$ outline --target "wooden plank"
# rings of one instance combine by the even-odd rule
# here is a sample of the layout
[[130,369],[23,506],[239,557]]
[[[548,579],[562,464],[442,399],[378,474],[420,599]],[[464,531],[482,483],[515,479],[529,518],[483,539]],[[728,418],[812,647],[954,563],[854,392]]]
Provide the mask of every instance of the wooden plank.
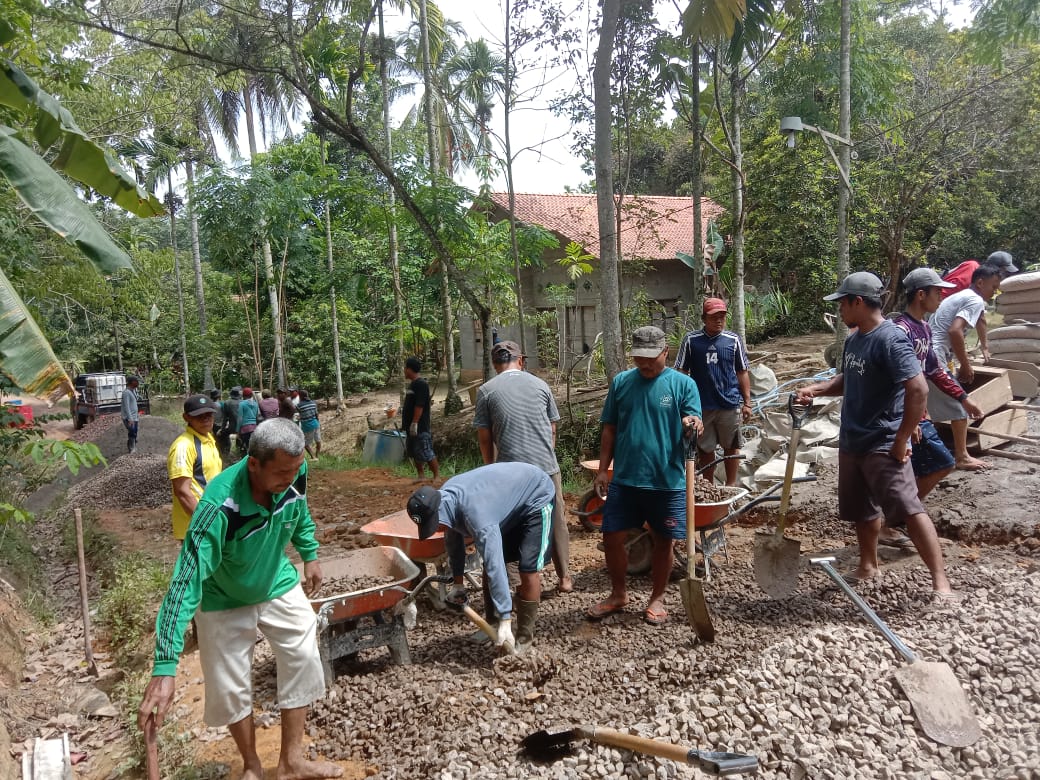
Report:
[[73,780],[68,734],[64,733],[61,738],[47,739],[36,738],[30,758],[26,761],[27,752],[23,757],[23,780]]
[[992,449],[985,454],[988,456],[995,456],[1013,460],[1017,460],[1040,464],[1040,456],[1030,455],[1014,452],[1008,452],[997,449]]
[[1040,365],[1023,361],[1003,359],[998,356],[990,359],[987,365],[1025,372],[1031,375],[1040,383]]
[[[1009,436],[1020,437],[1028,431],[1028,413],[1023,410],[1012,408],[989,414],[982,420],[968,428],[968,448],[973,449],[989,450],[1002,444],[1005,440],[997,436]],[[989,431],[995,435],[986,435]]]
[[1014,397],[1012,392],[1007,369],[987,366],[974,366],[975,377],[973,382],[965,387],[970,399],[981,409],[984,415],[988,415],[1000,409],[1012,401]]

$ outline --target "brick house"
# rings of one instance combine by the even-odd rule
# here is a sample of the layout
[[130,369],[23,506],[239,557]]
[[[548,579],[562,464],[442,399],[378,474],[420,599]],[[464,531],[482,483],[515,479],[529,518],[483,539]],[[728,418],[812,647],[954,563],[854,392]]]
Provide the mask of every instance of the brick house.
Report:
[[[521,279],[525,309],[556,313],[554,321],[563,323],[562,332],[547,340],[533,325],[527,325],[525,335],[531,369],[555,362],[555,355],[537,354],[535,344],[555,344],[554,352],[563,354],[565,365],[583,353],[600,332],[599,233],[595,194],[517,194],[515,198],[517,220],[543,226],[559,239],[559,248],[546,252],[542,266],[523,269]],[[654,324],[668,331],[692,295],[692,270],[677,258],[677,253],[692,254],[693,203],[689,197],[651,196],[626,196],[621,207],[621,254],[623,306],[630,305],[635,295],[644,294],[652,303]],[[476,318],[463,318],[460,326],[461,370],[474,377],[481,367],[481,331]],[[564,247],[573,240],[592,256],[593,272],[572,282],[558,260],[565,256]],[[702,237],[706,237],[709,220],[718,220],[724,209],[709,198],[701,198]],[[508,194],[493,192],[490,219],[494,222],[508,219]],[[518,324],[497,325],[499,338],[520,341]],[[562,288],[570,288],[571,296],[561,296]]]

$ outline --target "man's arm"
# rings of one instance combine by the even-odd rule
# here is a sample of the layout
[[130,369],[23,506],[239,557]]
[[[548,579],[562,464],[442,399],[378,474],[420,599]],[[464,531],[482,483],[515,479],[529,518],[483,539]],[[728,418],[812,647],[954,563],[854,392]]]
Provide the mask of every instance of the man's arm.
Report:
[[598,471],[594,483],[594,489],[601,498],[605,498],[610,480],[610,468],[613,458],[617,427],[613,424],[603,423],[601,434],[601,441]]
[[188,477],[177,477],[172,480],[173,494],[175,498],[189,516],[192,515],[198,503],[198,498],[192,489],[192,479]]
[[736,373],[738,386],[743,400],[741,411],[743,419],[745,422],[752,416],[753,410],[751,403],[750,374],[748,370],[738,370]]
[[484,464],[490,464],[494,463],[494,443],[492,434],[490,428],[477,428],[477,435],[479,447]]
[[831,379],[826,381],[813,384],[795,391],[796,403],[803,405],[811,405],[813,398],[821,396],[839,396],[843,395],[844,387],[844,376],[842,372]]
[[919,423],[924,415],[928,392],[927,383],[923,374],[919,373],[903,383],[905,394],[903,415],[892,446],[889,453],[893,458],[900,462],[904,462],[910,457],[909,444],[911,437],[916,431]]
[[483,559],[485,575],[488,579],[488,587],[497,616],[503,620],[511,619],[512,598],[504,556],[500,527],[496,524],[475,532],[474,543]]
[[446,528],[444,534],[445,546],[455,584],[462,585],[464,580],[466,552],[465,551],[465,540],[463,534],[452,528]]
[[974,371],[967,353],[965,338],[964,334],[968,324],[967,320],[962,317],[958,316],[953,321],[947,330],[947,334],[951,349],[959,362],[958,378],[967,383],[971,383],[974,378]]
[[984,362],[989,363],[991,356],[988,345],[988,324],[986,318],[985,311],[979,317],[975,325]]
[[551,424],[551,438],[553,449],[556,445],[557,435],[557,424],[554,420]]
[[688,376],[691,373],[686,365],[688,358],[690,335],[688,332],[683,338],[678,349],[675,362],[673,368]]

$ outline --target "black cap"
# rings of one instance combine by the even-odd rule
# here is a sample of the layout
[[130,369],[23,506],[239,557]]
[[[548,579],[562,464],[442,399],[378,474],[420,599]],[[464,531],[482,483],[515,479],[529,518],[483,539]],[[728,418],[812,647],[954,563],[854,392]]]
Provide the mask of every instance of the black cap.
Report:
[[441,496],[440,491],[429,486],[423,486],[414,492],[407,502],[407,513],[419,528],[419,539],[427,539],[435,532],[439,524],[439,509],[441,502]]
[[210,398],[214,400],[219,400],[221,396],[221,390],[213,388],[209,392]]
[[206,414],[214,414],[216,410],[216,406],[214,402],[205,395],[197,394],[187,398],[184,404],[184,413],[188,415],[194,417]]
[[499,364],[511,362],[525,356],[520,347],[516,342],[508,340],[504,340],[493,345],[491,352],[492,362]]

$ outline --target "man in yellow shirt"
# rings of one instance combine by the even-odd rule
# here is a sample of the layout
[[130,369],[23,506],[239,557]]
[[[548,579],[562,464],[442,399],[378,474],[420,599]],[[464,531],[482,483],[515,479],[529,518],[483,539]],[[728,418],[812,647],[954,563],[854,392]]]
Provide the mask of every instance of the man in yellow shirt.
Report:
[[212,430],[214,425],[216,402],[204,395],[191,395],[185,402],[183,416],[188,428],[173,442],[169,450],[167,466],[173,494],[172,511],[173,536],[178,540],[184,539],[194,510],[208,482],[222,471],[222,461]]

